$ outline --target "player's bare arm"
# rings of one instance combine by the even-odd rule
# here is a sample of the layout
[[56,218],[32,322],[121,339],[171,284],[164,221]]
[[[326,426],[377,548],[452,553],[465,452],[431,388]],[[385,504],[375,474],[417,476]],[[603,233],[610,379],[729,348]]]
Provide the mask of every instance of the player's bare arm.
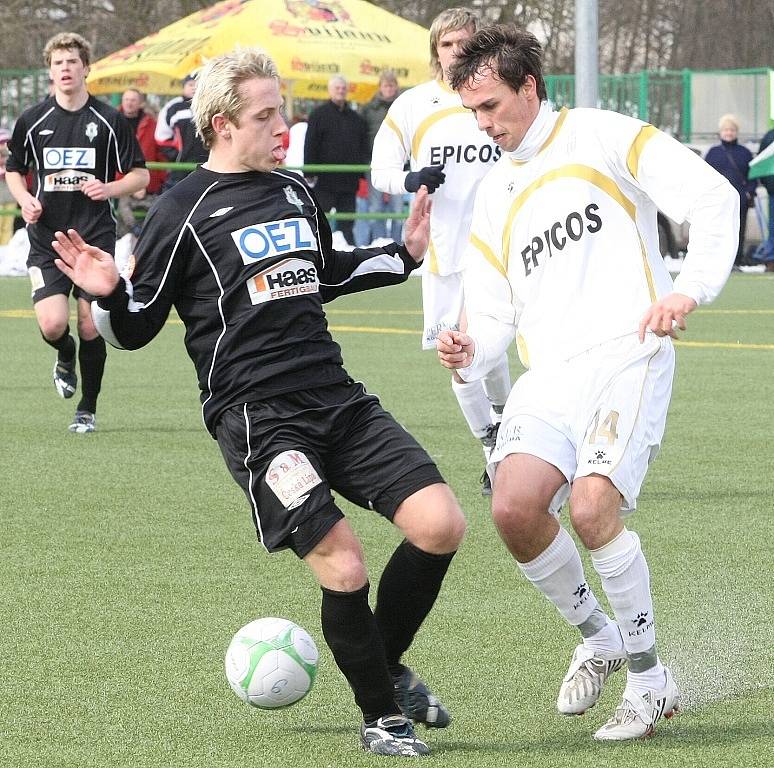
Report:
[[74,283],[87,292],[97,297],[110,295],[119,283],[119,274],[111,254],[85,242],[76,230],[70,229],[65,233],[57,230],[52,246],[59,258],[55,259],[56,266]]
[[417,192],[405,225],[405,246],[411,256],[417,263],[421,262],[428,247],[430,231],[430,215],[432,204],[426,187],[422,186]]
[[441,365],[449,369],[465,368],[471,365],[475,352],[475,343],[472,337],[461,331],[446,330],[439,333],[436,342],[437,353]]
[[109,182],[104,182],[98,179],[90,180],[82,185],[81,190],[86,196],[95,201],[101,201],[130,194],[146,188],[150,180],[150,176],[148,170],[144,168],[132,168],[123,178]]
[[642,343],[648,329],[660,337],[667,336],[677,338],[675,328],[686,330],[686,315],[696,309],[697,305],[696,301],[683,294],[677,293],[671,293],[651,305],[641,320],[639,327],[639,338]]
[[8,171],[5,177],[8,188],[21,209],[23,221],[28,224],[35,223],[41,216],[43,209],[41,202],[33,195],[29,191],[27,187],[26,181],[20,173],[13,171]]

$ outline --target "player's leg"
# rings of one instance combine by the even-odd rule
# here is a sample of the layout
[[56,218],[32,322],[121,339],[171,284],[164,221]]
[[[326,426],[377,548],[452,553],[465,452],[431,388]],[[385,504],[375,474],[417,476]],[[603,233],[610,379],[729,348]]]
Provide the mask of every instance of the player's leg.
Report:
[[633,510],[649,463],[657,452],[663,432],[671,390],[674,360],[671,342],[649,336],[643,345],[636,339],[616,341],[604,351],[613,371],[593,403],[591,422],[584,430],[570,505],[573,526],[591,555],[593,564],[620,628],[628,662],[627,682],[622,704],[608,723],[594,735],[599,739],[623,740],[650,735],[659,716],[670,716],[679,703],[679,694],[670,673],[661,663],[657,654],[649,569],[637,534],[625,528],[620,514]]
[[430,753],[428,747],[418,739],[395,701],[393,683],[387,664],[384,647],[378,626],[368,602],[369,583],[360,543],[346,520],[340,519],[303,559],[315,574],[322,588],[321,622],[324,636],[337,664],[351,687],[357,704],[363,715],[360,741],[366,750],[379,754],[413,755]]
[[232,407],[223,413],[216,428],[216,437],[227,466],[248,500],[259,539],[270,553],[288,547],[311,568],[322,588],[321,618],[323,633],[335,660],[353,690],[354,697],[364,716],[360,736],[363,748],[378,754],[397,755],[427,754],[429,748],[415,737],[411,723],[404,717],[396,703],[382,640],[368,601],[369,586],[361,546],[332,497],[318,449],[327,443],[328,426],[323,415],[324,402],[317,402],[317,418],[304,416],[305,398],[312,393],[291,393],[261,402]]
[[[450,329],[459,330],[464,317],[462,273],[455,273],[443,276],[432,273],[432,263],[422,277],[423,308],[424,316],[423,349],[434,349],[439,331]],[[485,464],[487,464],[496,440],[497,427],[492,417],[492,407],[481,381],[464,382],[455,371],[450,382],[459,407],[471,433],[481,443]],[[491,485],[486,470],[481,477],[482,495],[491,495]]]
[[382,574],[379,584],[375,613],[385,644],[387,659],[394,681],[397,699],[405,715],[430,727],[447,727],[452,719],[449,712],[410,668],[400,662],[435,603],[451,561],[463,538],[466,525],[464,517],[455,497],[446,484],[436,483],[416,490],[398,506],[392,520],[406,537],[393,553]]
[[[497,440],[497,436],[505,405],[511,389],[510,369],[507,355],[505,353],[481,381],[481,388],[485,399],[482,399],[478,390],[474,388],[470,391],[481,405],[472,405],[470,418],[465,415],[472,433],[476,435],[480,428],[476,429],[470,420],[480,419],[479,413],[482,405],[488,406],[487,423],[484,427],[484,434],[479,438],[482,444],[485,460],[485,468],[481,477],[482,495],[490,496],[493,490],[488,466]],[[453,385],[458,393],[460,385],[470,387],[455,374],[453,378]],[[467,317],[463,309],[460,319],[460,327],[464,332],[467,328]],[[461,408],[466,414],[462,403]]]
[[72,433],[89,433],[95,431],[97,400],[101,387],[107,353],[105,341],[97,332],[91,314],[90,301],[79,294],[77,301],[77,324],[79,341],[78,355],[81,377],[81,397],[77,406],[73,421],[69,428]]
[[[569,483],[576,470],[576,449],[568,427],[575,409],[575,402],[566,396],[567,381],[574,381],[574,373],[561,367],[538,373],[532,370],[519,377],[507,402],[493,459],[497,463],[492,513],[499,532],[526,578],[550,600],[568,623],[578,629],[582,640],[576,649],[569,669],[562,683],[557,700],[557,709],[564,714],[579,714],[595,704],[609,675],[625,662],[617,629],[603,611],[590,587],[574,540],[558,519],[559,510],[569,494]],[[599,648],[616,643],[619,651],[613,656],[598,653]]]
[[40,331],[45,342],[58,351],[53,371],[53,380],[56,391],[63,398],[70,398],[74,395],[77,385],[77,378],[75,358],[76,346],[69,327],[69,296],[73,285],[66,276],[55,267],[51,255],[30,252],[27,263],[28,271],[31,283],[33,306]]
[[346,425],[336,440],[337,450],[326,465],[331,486],[351,501],[374,510],[398,526],[406,536],[391,557],[380,579],[374,613],[383,639],[387,660],[393,674],[398,702],[407,716],[433,727],[444,727],[450,720],[448,713],[420,680],[402,664],[402,658],[434,604],[451,561],[465,531],[465,520],[455,498],[432,460],[416,440],[383,409],[376,398],[367,394],[361,385],[354,382],[341,387],[346,390],[346,405],[337,417],[337,422]]

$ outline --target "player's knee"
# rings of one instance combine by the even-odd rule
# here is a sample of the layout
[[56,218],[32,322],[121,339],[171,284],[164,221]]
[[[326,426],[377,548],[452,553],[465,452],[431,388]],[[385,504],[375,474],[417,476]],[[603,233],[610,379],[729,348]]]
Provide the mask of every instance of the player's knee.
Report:
[[537,500],[519,496],[508,496],[501,494],[494,494],[491,511],[493,521],[500,535],[507,541],[524,537],[533,527],[536,520],[545,514],[546,510],[539,504]]
[[333,556],[327,570],[324,586],[339,592],[354,592],[362,588],[368,580],[367,569],[361,557],[352,552],[343,552]]
[[409,497],[401,506],[395,516],[395,522],[403,531],[410,542],[423,551],[435,554],[445,554],[458,550],[466,531],[467,523],[455,496],[447,485],[439,483],[421,490]]
[[39,324],[40,332],[47,341],[54,342],[61,338],[68,327],[68,323],[66,318],[63,320],[58,317],[43,317],[39,318]]
[[570,510],[569,515],[572,526],[581,540],[587,548],[595,548],[607,542],[611,537],[616,529],[620,527],[620,504],[621,498],[619,493],[603,487],[584,489],[583,493],[576,493],[574,488],[570,501]]

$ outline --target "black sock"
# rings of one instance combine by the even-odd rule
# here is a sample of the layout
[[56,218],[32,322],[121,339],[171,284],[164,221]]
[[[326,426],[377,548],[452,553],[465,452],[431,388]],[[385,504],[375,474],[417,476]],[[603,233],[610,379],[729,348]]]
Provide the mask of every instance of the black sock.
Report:
[[57,339],[52,341],[48,339],[41,333],[45,342],[57,350],[58,354],[58,359],[63,362],[68,362],[72,361],[75,355],[76,347],[74,338],[70,334],[69,324],[62,335]]
[[87,341],[81,338],[78,352],[81,375],[82,397],[76,409],[96,414],[97,400],[101,387],[107,353],[105,341],[102,337],[98,336],[94,339]]
[[404,539],[394,552],[383,573],[378,587],[376,608],[374,614],[384,643],[388,664],[393,675],[399,675],[403,668],[399,663],[401,656],[409,647],[416,633],[435,602],[445,575],[455,553],[433,554],[425,552]]
[[369,723],[384,715],[399,714],[400,710],[394,700],[393,683],[387,667],[382,640],[368,602],[369,585],[355,592],[340,592],[322,588],[323,595],[321,613],[323,634],[337,664],[353,690],[356,703],[362,712],[364,721]]

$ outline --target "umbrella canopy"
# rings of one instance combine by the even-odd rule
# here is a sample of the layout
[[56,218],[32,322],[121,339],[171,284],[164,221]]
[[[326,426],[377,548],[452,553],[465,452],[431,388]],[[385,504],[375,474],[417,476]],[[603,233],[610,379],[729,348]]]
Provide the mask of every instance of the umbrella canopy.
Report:
[[774,143],[772,143],[762,152],[757,155],[749,164],[748,178],[753,179],[768,176],[774,176]]
[[327,98],[327,82],[332,75],[343,75],[350,82],[350,98],[360,102],[368,100],[376,91],[380,72],[385,69],[394,70],[402,87],[410,87],[428,79],[429,39],[427,30],[362,0],[224,0],[218,4],[190,15],[94,63],[87,81],[90,92],[96,94],[117,93],[130,86],[156,94],[180,94],[183,76],[199,68],[207,59],[231,50],[236,46],[259,46],[276,61],[287,95],[300,98]]

